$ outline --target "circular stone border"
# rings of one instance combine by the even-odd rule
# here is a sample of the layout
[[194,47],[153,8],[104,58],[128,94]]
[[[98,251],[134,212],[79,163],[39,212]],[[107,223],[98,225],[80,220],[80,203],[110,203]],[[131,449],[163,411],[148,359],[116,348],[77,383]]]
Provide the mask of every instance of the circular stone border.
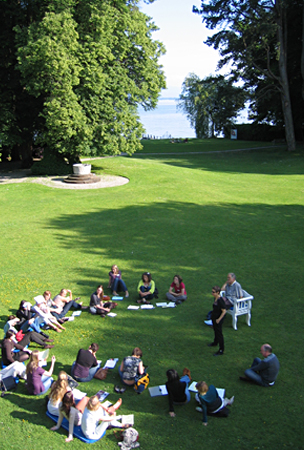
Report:
[[0,173],[0,185],[3,184],[18,183],[29,182],[41,184],[45,186],[53,188],[68,189],[97,189],[113,187],[125,185],[129,182],[129,179],[121,176],[107,175],[98,175],[101,179],[101,181],[96,183],[88,184],[68,184],[63,181],[65,177],[60,177],[56,176],[52,177],[32,177],[30,169],[25,170],[18,170],[10,172],[6,172]]

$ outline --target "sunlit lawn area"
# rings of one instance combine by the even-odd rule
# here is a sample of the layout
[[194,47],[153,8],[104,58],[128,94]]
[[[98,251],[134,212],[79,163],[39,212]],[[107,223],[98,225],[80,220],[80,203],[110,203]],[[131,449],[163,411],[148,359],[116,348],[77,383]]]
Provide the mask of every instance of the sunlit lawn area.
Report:
[[[302,153],[289,154],[283,149],[270,148],[269,150],[208,155],[137,156],[100,159],[92,162],[94,172],[126,176],[131,182],[121,187],[92,190],[62,190],[31,183],[0,185],[1,219],[0,254],[1,258],[0,293],[2,329],[8,314],[16,311],[21,299],[29,300],[49,288],[54,296],[64,287],[69,288],[87,304],[98,283],[107,285],[110,266],[117,262],[130,291],[130,298],[118,304],[115,318],[92,317],[87,311],[66,326],[67,331],[60,334],[51,333],[56,345],[51,354],[56,354],[55,376],[62,368],[68,372],[79,348],[87,348],[92,341],[100,345],[98,357],[104,361],[111,357],[124,358],[136,346],[143,348],[143,362],[149,366],[150,386],[166,383],[166,369],[175,368],[181,374],[185,366],[190,368],[193,379],[226,388],[227,396],[235,395],[235,401],[228,419],[209,418],[208,427],[204,427],[193,396],[189,404],[176,408],[177,417],[170,419],[167,397],[151,398],[148,392],[138,395],[130,388],[123,395],[122,414],[133,414],[143,450],[175,449],[303,449],[304,436],[303,427],[303,266],[304,158]],[[78,449],[88,446],[75,439],[71,444],[65,444],[66,431],[52,432],[53,422],[45,416],[46,405],[44,397],[29,397],[21,381],[16,392],[0,399],[0,438],[4,449],[59,449],[68,446]],[[232,329],[230,316],[226,318],[223,328],[226,348],[224,357],[215,358],[207,345],[213,338],[212,329],[204,325],[205,316],[212,307],[211,287],[216,284],[222,285],[229,271],[233,271],[244,288],[254,295],[251,328],[246,325],[244,317],[239,318],[237,332]],[[176,309],[156,309],[149,311],[129,311],[126,306],[135,302],[137,283],[145,270],[151,271],[163,301],[174,274],[183,276],[189,299]],[[282,365],[276,385],[268,389],[242,383],[239,379],[265,342],[270,342]],[[102,381],[95,380],[80,386],[90,396],[102,388],[110,392],[109,400],[115,402],[119,396],[112,390],[119,380],[116,368]],[[91,448],[118,449],[113,431],[108,431],[103,439]],[[167,148],[185,148],[186,144],[167,144]],[[161,148],[162,142],[153,141],[150,148]]]

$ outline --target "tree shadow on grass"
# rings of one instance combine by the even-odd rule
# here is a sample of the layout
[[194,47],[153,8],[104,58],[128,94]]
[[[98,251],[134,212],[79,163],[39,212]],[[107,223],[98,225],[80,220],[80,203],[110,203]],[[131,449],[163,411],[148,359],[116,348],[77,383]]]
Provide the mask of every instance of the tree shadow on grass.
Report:
[[193,169],[215,172],[232,173],[264,174],[273,175],[296,175],[304,173],[304,152],[298,152],[290,153],[283,150],[273,149],[266,149],[262,150],[256,150],[240,152],[228,152],[208,154],[204,154],[162,155],[163,154],[142,156],[139,159],[160,159],[162,163],[178,167],[185,167]]

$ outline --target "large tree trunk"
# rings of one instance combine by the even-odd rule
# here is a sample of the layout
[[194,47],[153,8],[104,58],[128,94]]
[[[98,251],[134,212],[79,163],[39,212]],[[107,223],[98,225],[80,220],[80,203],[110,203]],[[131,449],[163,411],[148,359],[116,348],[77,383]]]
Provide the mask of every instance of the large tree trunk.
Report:
[[291,105],[287,72],[287,49],[286,36],[287,30],[284,11],[282,5],[282,0],[276,0],[276,7],[278,22],[278,40],[280,45],[279,68],[280,73],[281,95],[282,104],[285,126],[285,133],[288,151],[294,151],[296,148],[296,144],[292,112]]
[[304,101],[304,4],[303,2],[302,15],[302,46],[301,61],[301,65],[302,83],[302,97]]

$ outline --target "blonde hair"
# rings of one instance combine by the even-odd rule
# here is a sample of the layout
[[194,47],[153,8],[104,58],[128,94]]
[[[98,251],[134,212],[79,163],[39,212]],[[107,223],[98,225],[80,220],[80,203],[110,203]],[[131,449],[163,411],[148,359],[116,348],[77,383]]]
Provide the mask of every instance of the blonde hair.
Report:
[[56,381],[66,380],[67,382],[68,378],[67,373],[64,371],[60,371],[58,375],[58,380]]
[[30,356],[29,362],[26,368],[26,374],[31,373],[32,373],[38,368],[39,364],[39,351],[37,350],[34,351],[33,350]]
[[50,399],[54,402],[56,402],[63,399],[64,396],[67,391],[68,383],[66,379],[61,379],[57,378],[59,379],[53,383],[51,387]]
[[196,388],[200,394],[204,395],[208,392],[209,388],[206,382],[205,381],[201,381],[196,384]]
[[100,408],[100,404],[99,399],[97,395],[93,395],[89,400],[87,404],[87,409],[91,411],[95,411],[99,409]]

